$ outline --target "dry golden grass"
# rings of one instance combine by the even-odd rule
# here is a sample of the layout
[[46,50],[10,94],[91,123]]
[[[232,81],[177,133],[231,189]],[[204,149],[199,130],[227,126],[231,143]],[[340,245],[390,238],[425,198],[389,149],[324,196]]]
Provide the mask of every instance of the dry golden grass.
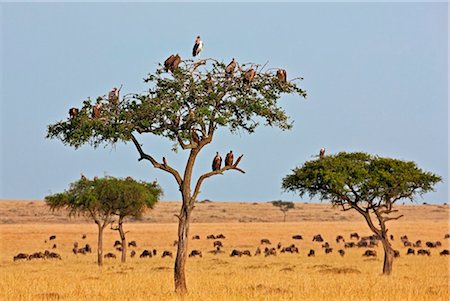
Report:
[[[187,277],[189,294],[186,300],[435,300],[449,300],[449,262],[447,257],[437,255],[441,250],[449,248],[449,242],[443,237],[448,231],[448,209],[443,206],[403,206],[404,219],[390,222],[390,233],[395,235],[394,247],[401,251],[401,257],[394,261],[393,275],[389,277],[381,276],[382,260],[382,247],[375,248],[380,255],[375,259],[368,259],[361,256],[365,249],[346,249],[346,255],[342,258],[336,251],[343,246],[335,242],[336,234],[342,234],[348,242],[350,233],[355,231],[362,235],[371,235],[361,217],[350,214],[347,220],[333,220],[337,213],[344,215],[324,204],[304,204],[297,214],[303,214],[308,220],[297,218],[297,222],[272,222],[282,218],[282,214],[271,210],[271,204],[252,204],[210,203],[197,205],[197,219],[206,220],[211,213],[210,204],[218,214],[225,208],[232,222],[208,222],[191,224],[191,235],[200,234],[201,240],[189,240],[189,249],[201,249],[204,258],[188,258]],[[0,300],[178,300],[173,291],[173,259],[158,256],[149,259],[129,258],[127,264],[121,264],[119,260],[106,260],[103,268],[96,267],[96,254],[73,256],[71,249],[74,241],[96,245],[96,225],[77,220],[73,223],[52,223],[49,215],[40,214],[42,221],[29,210],[27,219],[10,214],[5,217],[10,219],[10,224],[0,223]],[[176,238],[177,224],[158,222],[153,223],[127,223],[128,240],[136,240],[138,254],[145,249],[169,250],[176,251],[172,244]],[[274,245],[280,242],[284,245],[295,243],[300,249],[300,254],[279,254],[275,257],[230,258],[231,249],[248,249],[254,252],[261,238],[269,238]],[[442,248],[432,249],[430,257],[406,256],[406,248],[400,244],[399,235],[407,234],[412,242],[418,239],[443,242]],[[13,262],[12,257],[20,252],[43,251],[50,248],[50,243],[43,242],[52,234],[56,235],[57,250],[62,256],[62,260],[38,260]],[[212,249],[212,240],[206,240],[206,235],[222,233],[227,237],[224,241],[224,254],[214,255],[206,252]],[[334,253],[325,255],[320,243],[312,242],[312,236],[319,233],[334,247]],[[115,252],[111,245],[119,237],[117,232],[109,230],[105,233],[105,252]],[[259,223],[240,223],[236,221],[244,215],[255,219],[266,218],[269,222]],[[155,213],[162,212],[169,214],[176,209],[176,204],[163,204],[166,208],[157,208]],[[303,235],[304,241],[294,241],[291,237],[295,234]],[[311,248],[316,250],[316,256],[310,259],[306,255]],[[0,204],[0,212],[5,212],[5,205],[15,208],[13,203],[5,204]],[[87,234],[86,240],[80,239],[83,233]]]

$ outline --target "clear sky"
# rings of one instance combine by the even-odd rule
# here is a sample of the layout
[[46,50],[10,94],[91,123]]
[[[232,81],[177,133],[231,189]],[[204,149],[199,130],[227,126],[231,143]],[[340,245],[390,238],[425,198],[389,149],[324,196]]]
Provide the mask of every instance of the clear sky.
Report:
[[[254,135],[233,135],[225,130],[220,130],[213,143],[202,152],[194,171],[196,176],[210,170],[211,160],[217,150],[224,156],[231,148],[237,154],[245,154],[240,165],[247,174],[231,172],[205,180],[199,199],[241,201],[300,200],[297,195],[281,191],[281,179],[297,166],[317,155],[321,147],[325,147],[328,154],[343,151],[360,151],[417,162],[420,168],[442,175],[444,182],[436,186],[436,192],[425,195],[423,201],[434,203],[448,202],[448,3],[286,3],[282,4],[146,3],[65,3],[9,4],[3,2],[0,6],[1,64],[0,199],[42,199],[46,195],[64,190],[83,173],[89,177],[108,175],[153,181],[156,177],[163,188],[166,200],[180,200],[179,192],[171,175],[152,168],[148,162],[137,162],[138,155],[132,144],[119,143],[115,148],[108,147],[95,149],[87,145],[78,150],[65,146],[58,140],[45,139],[47,125],[66,118],[70,107],[80,106],[83,99],[105,94],[111,87],[123,84],[122,93],[143,92],[147,89],[142,79],[170,54],[178,52],[182,58],[190,58],[195,36],[200,35],[205,43],[201,57],[211,57],[228,62],[234,57],[240,62],[268,63],[268,67],[285,67],[289,77],[305,77],[300,86],[308,91],[308,100],[284,94],[280,103],[295,122],[293,130],[283,132],[275,128],[259,128]],[[183,170],[186,152],[171,153],[171,142],[149,136],[141,138],[145,151],[160,159],[164,155],[173,166]]]

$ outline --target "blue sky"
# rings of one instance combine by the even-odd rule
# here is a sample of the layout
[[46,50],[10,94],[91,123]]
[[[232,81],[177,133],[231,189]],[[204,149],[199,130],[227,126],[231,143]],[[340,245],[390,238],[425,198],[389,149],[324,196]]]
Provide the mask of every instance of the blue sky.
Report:
[[[442,3],[262,3],[169,3],[33,3],[12,4],[2,3],[1,8],[1,97],[0,199],[41,199],[46,195],[63,190],[82,173],[89,177],[108,175],[153,181],[156,177],[164,189],[166,200],[179,200],[179,192],[171,176],[150,166],[147,162],[137,162],[138,155],[133,145],[120,143],[115,147],[93,149],[89,145],[76,150],[63,145],[60,141],[45,139],[47,125],[66,118],[69,107],[80,106],[83,99],[105,94],[111,87],[123,84],[123,93],[146,91],[146,86],[142,79],[170,54],[178,52],[182,58],[189,58],[196,35],[201,35],[204,42],[203,57],[211,57],[228,62],[234,57],[240,62],[268,63],[269,67],[285,67],[289,77],[303,76],[300,86],[308,91],[308,100],[285,94],[280,102],[294,122],[293,130],[283,132],[277,129],[260,127],[253,135],[233,135],[223,128],[199,157],[194,173],[197,177],[208,170],[216,150],[224,156],[229,149],[244,156],[241,166],[247,174],[231,172],[205,180],[199,199],[242,201],[301,200],[295,194],[282,192],[281,178],[326,147],[328,153],[343,151],[360,151],[417,162],[420,168],[442,175],[444,182],[436,186],[436,192],[425,195],[423,201],[439,203],[448,201],[448,3]],[[165,155],[172,166],[183,169],[187,154],[170,152],[171,143],[156,137],[146,136],[141,138],[145,151],[159,158]]]

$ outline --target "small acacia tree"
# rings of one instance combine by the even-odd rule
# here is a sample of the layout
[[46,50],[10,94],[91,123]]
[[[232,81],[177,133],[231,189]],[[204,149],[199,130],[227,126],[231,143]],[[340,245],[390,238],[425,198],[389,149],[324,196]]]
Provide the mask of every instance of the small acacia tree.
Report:
[[[185,264],[187,259],[189,226],[192,212],[204,179],[232,170],[244,173],[238,166],[242,158],[241,154],[234,163],[203,174],[193,184],[192,173],[198,155],[205,146],[211,143],[218,128],[223,127],[228,128],[233,133],[240,131],[251,133],[256,129],[261,121],[270,126],[278,127],[283,130],[290,129],[292,125],[287,116],[278,103],[282,93],[295,94],[306,97],[306,92],[297,86],[294,79],[287,81],[281,76],[277,76],[277,69],[264,70],[264,66],[253,64],[238,65],[232,70],[223,63],[213,59],[205,59],[194,62],[189,60],[182,61],[178,67],[165,69],[162,65],[154,73],[149,75],[144,81],[150,84],[148,93],[126,95],[119,101],[110,101],[103,96],[98,98],[96,102],[101,109],[101,114],[91,114],[94,106],[90,99],[86,100],[76,117],[64,120],[48,126],[47,138],[59,138],[63,143],[77,148],[86,143],[96,147],[103,143],[114,144],[119,141],[133,142],[139,154],[139,161],[145,160],[151,163],[153,167],[160,169],[172,175],[178,185],[182,200],[181,208],[179,213],[178,244],[174,270],[175,291],[180,294],[185,294],[187,290],[185,275]],[[179,171],[170,165],[164,157],[159,161],[143,149],[136,135],[151,134],[164,137],[174,142],[174,149],[180,148],[190,153],[183,171]]]
[[284,216],[283,221],[284,223],[286,220],[286,216],[288,211],[294,208],[295,208],[295,206],[293,202],[278,200],[277,201],[273,201],[271,202],[273,206],[278,207],[281,212],[282,212]]
[[333,205],[338,206],[344,211],[355,210],[363,216],[373,232],[382,242],[384,253],[383,275],[390,275],[392,271],[394,252],[387,235],[388,230],[386,222],[398,219],[403,215],[391,216],[395,212],[394,205],[400,199],[407,199],[414,200],[415,196],[432,191],[435,184],[441,181],[440,177],[429,172],[425,172],[418,168],[414,162],[403,161],[389,158],[383,158],[359,152],[355,153],[348,153],[343,152],[307,162],[301,167],[294,169],[292,174],[287,176],[283,180],[282,187],[286,190],[299,192],[300,196],[307,194],[311,197],[317,196],[322,200],[330,201]]
[[155,183],[139,182],[136,181],[130,177],[125,180],[109,177],[104,182],[104,194],[105,200],[112,208],[112,213],[117,216],[117,220],[112,223],[117,222],[117,227],[110,227],[113,229],[118,231],[121,239],[121,262],[126,262],[127,243],[126,238],[126,233],[123,227],[124,220],[128,217],[141,218],[144,211],[148,208],[152,208],[158,201],[162,194],[162,190],[159,185]]
[[[148,183],[141,183],[134,181],[116,179],[111,177],[91,180],[84,178],[71,184],[69,189],[63,192],[45,197],[46,203],[52,210],[58,210],[64,208],[69,210],[69,215],[84,215],[92,218],[98,227],[98,236],[97,261],[99,266],[102,266],[103,260],[103,232],[106,227],[114,222],[114,220],[120,211],[125,212],[125,207],[143,210],[145,206],[152,206],[156,201],[161,192],[161,190]],[[131,210],[127,212],[139,215],[141,212],[138,210],[133,211]],[[129,205],[134,202],[142,205]]]

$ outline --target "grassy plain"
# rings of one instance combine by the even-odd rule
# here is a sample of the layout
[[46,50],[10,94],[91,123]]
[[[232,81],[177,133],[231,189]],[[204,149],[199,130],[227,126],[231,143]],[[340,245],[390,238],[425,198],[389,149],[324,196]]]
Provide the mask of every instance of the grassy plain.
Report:
[[[401,257],[394,261],[393,275],[389,277],[381,276],[382,262],[382,247],[375,248],[380,255],[375,259],[362,257],[363,249],[347,249],[344,257],[339,256],[337,249],[343,248],[342,243],[336,243],[335,238],[340,233],[348,242],[350,232],[358,232],[361,236],[371,234],[361,217],[352,213],[343,213],[325,204],[297,204],[297,208],[289,212],[287,222],[282,224],[282,213],[268,203],[251,204],[214,202],[198,204],[190,232],[191,236],[198,234],[202,239],[189,241],[189,249],[200,249],[203,253],[203,258],[188,258],[187,277],[189,294],[185,300],[431,300],[449,300],[449,257],[439,256],[439,252],[449,248],[449,241],[443,237],[448,231],[448,207],[433,205],[399,206],[405,217],[390,223],[390,232],[396,237],[392,245],[401,252]],[[39,201],[30,202],[22,201],[1,201],[0,206],[0,300],[179,300],[173,292],[173,259],[159,257],[163,250],[177,251],[172,245],[176,237],[177,225],[173,219],[179,203],[162,203],[141,221],[125,224],[129,240],[137,240],[137,254],[146,249],[158,249],[159,255],[150,259],[128,258],[128,263],[122,264],[117,260],[106,260],[103,268],[96,267],[96,254],[74,255],[71,250],[74,241],[96,245],[96,226],[81,218],[67,219],[63,213],[53,214]],[[300,248],[300,254],[279,254],[275,257],[230,258],[231,249],[249,249],[253,254],[261,238],[269,238],[274,246],[280,241],[284,246],[294,243]],[[38,260],[13,262],[12,257],[20,252],[28,253],[50,249],[52,243],[44,242],[52,234],[56,235],[57,252],[62,255],[62,260]],[[406,234],[413,241],[442,241],[442,247],[431,249],[431,256],[406,256],[406,248],[402,246],[399,237]],[[211,240],[206,240],[206,234],[225,234],[224,247],[225,253],[216,255],[207,252],[213,249]],[[325,255],[320,243],[312,242],[312,236],[319,233],[334,247],[333,253]],[[108,230],[105,234],[105,252],[114,252],[113,243],[119,237],[116,231]],[[294,234],[301,234],[305,240],[297,241],[291,239]],[[315,249],[316,257],[307,257],[308,249]],[[85,241],[81,237],[83,233],[87,234]]]

